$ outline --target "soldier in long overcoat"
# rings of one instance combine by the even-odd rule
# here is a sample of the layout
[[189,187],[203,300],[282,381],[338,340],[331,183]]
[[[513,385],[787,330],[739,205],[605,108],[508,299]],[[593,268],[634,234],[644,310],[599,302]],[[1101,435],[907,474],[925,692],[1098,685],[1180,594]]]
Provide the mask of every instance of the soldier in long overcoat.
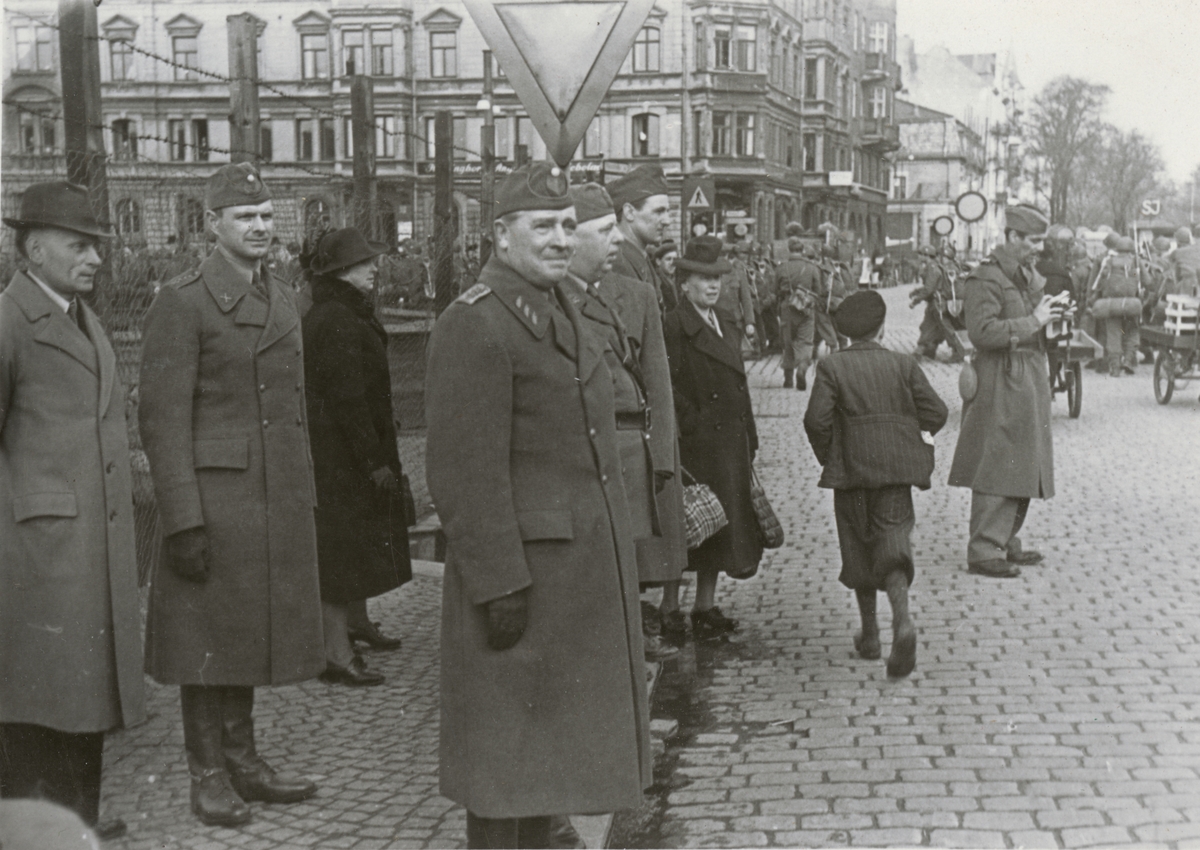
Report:
[[42,796],[71,809],[106,838],[125,831],[118,820],[98,824],[103,736],[108,731],[136,724],[145,717],[132,491],[124,392],[114,352],[97,317],[78,296],[90,291],[100,260],[96,244],[110,233],[95,220],[84,188],[57,181],[30,186],[23,195],[19,217],[3,220],[16,230],[16,246],[28,265],[0,295],[0,797]]
[[647,253],[651,245],[660,243],[670,222],[669,188],[660,166],[644,163],[606,186],[614,203],[621,232],[624,237],[613,265],[613,272],[640,280],[654,288],[661,308],[663,296],[658,284],[658,276]]
[[276,774],[255,751],[251,716],[254,686],[299,683],[325,670],[314,517],[315,494],[305,404],[301,325],[291,291],[263,268],[258,251],[272,230],[271,196],[249,163],[222,166],[206,186],[207,221],[217,235],[217,248],[195,271],[162,287],[146,319],[140,388],[140,424],[165,537],[163,553],[152,580],[147,627],[147,671],[162,684],[180,685],[185,742],[192,779],[192,809],[205,824],[238,825],[251,817],[245,801],[294,802],[316,793],[313,783]]
[[966,328],[976,351],[972,361],[977,378],[977,390],[973,398],[964,400],[961,426],[948,484],[972,489],[968,571],[992,577],[1016,577],[1020,566],[1040,563],[1041,553],[1022,549],[1018,534],[1032,498],[1051,498],[1054,492],[1049,383],[1042,328],[1064,311],[1031,287],[1034,276],[1032,264],[1049,222],[1034,207],[1018,205],[1006,213],[1006,240],[962,284]]
[[600,338],[585,329],[571,302],[557,288],[568,269],[575,220],[564,172],[546,162],[513,171],[497,190],[495,249],[477,284],[443,312],[433,331],[426,385],[427,479],[447,540],[442,623],[440,792],[467,808],[468,847],[546,846],[550,815],[603,812],[638,806],[652,776],[636,564],[616,438],[613,384]]

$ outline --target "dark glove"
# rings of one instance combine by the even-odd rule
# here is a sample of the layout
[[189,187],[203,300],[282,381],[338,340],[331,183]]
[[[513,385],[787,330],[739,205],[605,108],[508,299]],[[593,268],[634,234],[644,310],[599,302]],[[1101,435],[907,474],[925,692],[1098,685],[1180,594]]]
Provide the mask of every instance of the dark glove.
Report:
[[370,477],[374,485],[379,489],[391,494],[397,493],[398,488],[398,481],[396,476],[391,468],[387,466],[383,466],[371,472]]
[[509,649],[519,641],[527,625],[528,611],[528,589],[523,589],[487,603],[488,625],[488,647],[494,650],[501,651]]
[[197,583],[204,583],[208,580],[209,564],[209,541],[205,530],[202,526],[177,532],[166,537],[167,563],[171,570],[180,578]]
[[662,492],[666,485],[673,477],[673,472],[668,470],[657,470],[654,472],[655,486],[655,490],[656,494]]

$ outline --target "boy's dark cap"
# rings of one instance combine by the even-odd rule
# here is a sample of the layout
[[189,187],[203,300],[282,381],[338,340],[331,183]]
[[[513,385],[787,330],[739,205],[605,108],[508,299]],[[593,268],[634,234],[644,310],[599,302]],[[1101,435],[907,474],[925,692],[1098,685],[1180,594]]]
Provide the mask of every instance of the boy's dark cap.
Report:
[[864,290],[855,293],[846,298],[835,310],[832,317],[835,328],[839,333],[852,339],[861,339],[875,333],[883,323],[886,315],[886,305],[882,296],[875,290]]

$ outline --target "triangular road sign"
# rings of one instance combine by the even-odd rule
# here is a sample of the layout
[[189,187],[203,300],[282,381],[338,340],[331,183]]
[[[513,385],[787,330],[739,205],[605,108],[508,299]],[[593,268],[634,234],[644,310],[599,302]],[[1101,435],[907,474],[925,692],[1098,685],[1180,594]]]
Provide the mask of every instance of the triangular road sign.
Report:
[[513,3],[502,0],[463,0],[547,146],[550,156],[565,168],[624,61],[655,0],[615,0],[568,2],[553,0],[522,0]]
[[705,208],[711,207],[711,203],[705,195],[701,186],[697,185],[693,194],[687,204],[690,209]]

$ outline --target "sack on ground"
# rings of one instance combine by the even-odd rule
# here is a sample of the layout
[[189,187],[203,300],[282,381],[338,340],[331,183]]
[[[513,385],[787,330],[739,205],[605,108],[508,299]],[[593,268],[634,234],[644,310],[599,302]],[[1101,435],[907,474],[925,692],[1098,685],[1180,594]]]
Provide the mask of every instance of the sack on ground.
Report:
[[683,501],[687,549],[695,549],[728,524],[728,519],[720,502],[713,490],[707,485],[697,482],[684,470],[683,473],[685,484],[683,488]]
[[778,549],[784,544],[784,532],[763,488],[760,483],[756,472],[752,470],[751,493],[752,502],[759,528],[761,542],[765,549]]

